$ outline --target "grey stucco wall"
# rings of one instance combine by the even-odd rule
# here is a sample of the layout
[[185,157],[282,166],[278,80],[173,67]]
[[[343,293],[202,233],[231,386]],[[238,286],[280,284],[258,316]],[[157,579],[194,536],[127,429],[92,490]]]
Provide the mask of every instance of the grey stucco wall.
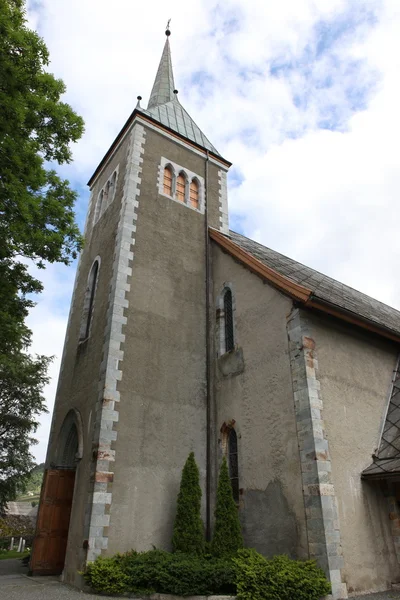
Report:
[[[286,319],[293,303],[239,264],[213,243],[212,250],[214,309],[225,282],[231,282],[234,294],[236,343],[243,355],[244,368],[240,371],[235,365],[233,369],[237,373],[224,375],[222,370],[226,371],[226,357],[217,358],[215,365],[215,420],[216,452],[214,464],[217,470],[222,454],[222,437],[219,429],[225,423],[235,419],[235,428],[238,434],[240,502],[239,511],[246,545],[257,549],[267,556],[286,553],[293,557],[307,557],[305,517],[290,368]],[[215,330],[215,342],[218,347],[218,332]]]
[[[158,172],[161,156],[201,176],[205,177],[205,157],[200,156],[146,127],[146,142],[144,148],[133,262],[130,292],[126,295],[129,303],[123,348],[122,378],[118,385],[120,396],[115,461],[108,553],[132,549],[143,550],[154,546],[170,548],[181,470],[189,452],[193,450],[200,468],[202,484],[204,491],[206,435],[205,398],[205,248],[204,215],[158,193]],[[217,166],[209,164],[209,201],[210,223],[217,227],[219,223],[219,187]]]
[[323,415],[332,463],[332,477],[338,504],[341,539],[344,562],[342,576],[350,593],[388,589],[393,581],[399,581],[400,571],[393,543],[389,513],[389,504],[378,482],[370,483],[361,480],[361,473],[372,461],[372,454],[378,446],[381,423],[387,401],[398,350],[393,343],[383,341],[332,321],[319,319],[308,314],[307,319],[311,327],[318,357],[318,376],[321,386],[321,396],[323,400]]
[[[93,457],[93,431],[95,408],[98,400],[100,368],[103,352],[104,335],[116,232],[121,200],[124,174],[126,163],[126,143],[123,143],[97,181],[93,189],[92,211],[89,215],[85,245],[81,255],[65,345],[63,362],[59,378],[46,463],[47,467],[55,461],[60,451],[60,430],[65,417],[72,408],[78,410],[82,418],[83,432],[83,455],[77,467],[64,574],[65,580],[74,583],[79,581],[78,570],[83,568],[86,558],[86,551],[83,547],[84,540],[88,538],[87,523],[87,504],[90,491],[90,474]],[[97,289],[94,303],[92,324],[90,338],[85,342],[79,345],[79,335],[88,274],[94,260],[99,255],[101,259]],[[119,173],[114,200],[95,225],[92,225],[93,213],[98,192],[119,164]]]

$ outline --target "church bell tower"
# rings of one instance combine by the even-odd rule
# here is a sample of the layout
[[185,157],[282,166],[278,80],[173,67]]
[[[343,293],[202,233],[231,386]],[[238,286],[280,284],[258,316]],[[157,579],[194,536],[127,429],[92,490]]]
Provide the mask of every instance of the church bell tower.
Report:
[[[53,489],[45,483],[42,500],[49,494],[64,496],[64,536],[55,553],[54,530],[52,551],[38,529],[37,548],[42,548],[31,564],[33,572],[64,572],[64,580],[77,583],[77,571],[101,554],[109,555],[131,549],[170,548],[181,470],[189,452],[194,451],[200,468],[203,491],[209,513],[210,465],[209,345],[207,337],[208,300],[210,296],[208,270],[208,227],[228,233],[228,219],[226,175],[230,164],[222,157],[180,103],[174,82],[169,39],[169,29],[147,108],[143,108],[139,102],[88,182],[91,193],[85,230],[85,245],[79,263],[71,306],[46,463],[47,482],[54,481]],[[69,527],[65,516],[70,509]]]

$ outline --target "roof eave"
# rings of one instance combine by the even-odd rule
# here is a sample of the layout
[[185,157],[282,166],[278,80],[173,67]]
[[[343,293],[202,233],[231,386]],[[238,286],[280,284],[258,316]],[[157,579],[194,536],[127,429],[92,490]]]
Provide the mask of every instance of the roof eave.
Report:
[[112,153],[133,122],[136,116],[140,116],[142,119],[147,120],[162,130],[177,138],[182,140],[209,155],[223,164],[229,169],[231,167],[232,163],[228,161],[218,154],[206,149],[200,144],[191,140],[185,136],[162,124],[158,121],[147,114],[135,108],[125,123],[106,153],[101,160],[87,184],[90,188],[95,179],[106,163]]
[[330,302],[313,295],[311,295],[305,305],[308,308],[317,310],[338,318],[342,320],[355,325],[376,334],[396,342],[400,344],[400,335],[396,332],[378,323]]
[[315,296],[312,290],[294,282],[287,277],[268,267],[261,261],[255,258],[251,253],[246,251],[228,237],[217,230],[209,227],[209,232],[210,238],[250,270],[254,273],[267,281],[274,287],[300,304],[305,308],[328,314],[341,320],[350,323],[370,332],[400,344],[400,334],[375,322]]

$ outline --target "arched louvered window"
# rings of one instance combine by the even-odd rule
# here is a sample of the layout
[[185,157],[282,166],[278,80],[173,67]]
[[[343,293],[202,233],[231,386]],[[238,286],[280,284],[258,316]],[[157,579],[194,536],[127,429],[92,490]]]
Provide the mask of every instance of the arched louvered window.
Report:
[[225,337],[225,352],[228,352],[234,349],[234,341],[233,318],[233,311],[232,292],[229,288],[225,291],[224,298],[224,315]]
[[199,207],[199,185],[196,179],[193,179],[190,184],[190,203],[192,207],[198,209]]
[[236,430],[232,428],[229,433],[228,442],[228,458],[229,474],[231,482],[233,495],[234,499],[237,504],[239,503],[239,481],[238,458],[238,446]]
[[176,187],[176,199],[182,202],[185,202],[185,191],[186,183],[185,176],[181,173],[180,173],[177,178]]
[[164,183],[163,185],[164,193],[170,196],[172,196],[172,192],[173,176],[172,168],[170,166],[166,166],[164,169]]
[[89,276],[88,281],[88,285],[86,291],[83,311],[81,328],[80,333],[80,340],[83,341],[89,337],[90,329],[93,313],[94,300],[95,296],[98,275],[99,267],[99,262],[97,259],[93,264]]

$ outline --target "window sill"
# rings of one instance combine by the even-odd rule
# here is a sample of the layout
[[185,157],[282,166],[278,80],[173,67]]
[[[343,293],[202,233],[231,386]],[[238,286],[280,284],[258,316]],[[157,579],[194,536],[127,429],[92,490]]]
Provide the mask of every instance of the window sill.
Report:
[[233,376],[241,374],[244,370],[244,363],[243,352],[242,348],[238,347],[222,355],[218,359],[218,363],[219,369],[223,376],[226,377]]

